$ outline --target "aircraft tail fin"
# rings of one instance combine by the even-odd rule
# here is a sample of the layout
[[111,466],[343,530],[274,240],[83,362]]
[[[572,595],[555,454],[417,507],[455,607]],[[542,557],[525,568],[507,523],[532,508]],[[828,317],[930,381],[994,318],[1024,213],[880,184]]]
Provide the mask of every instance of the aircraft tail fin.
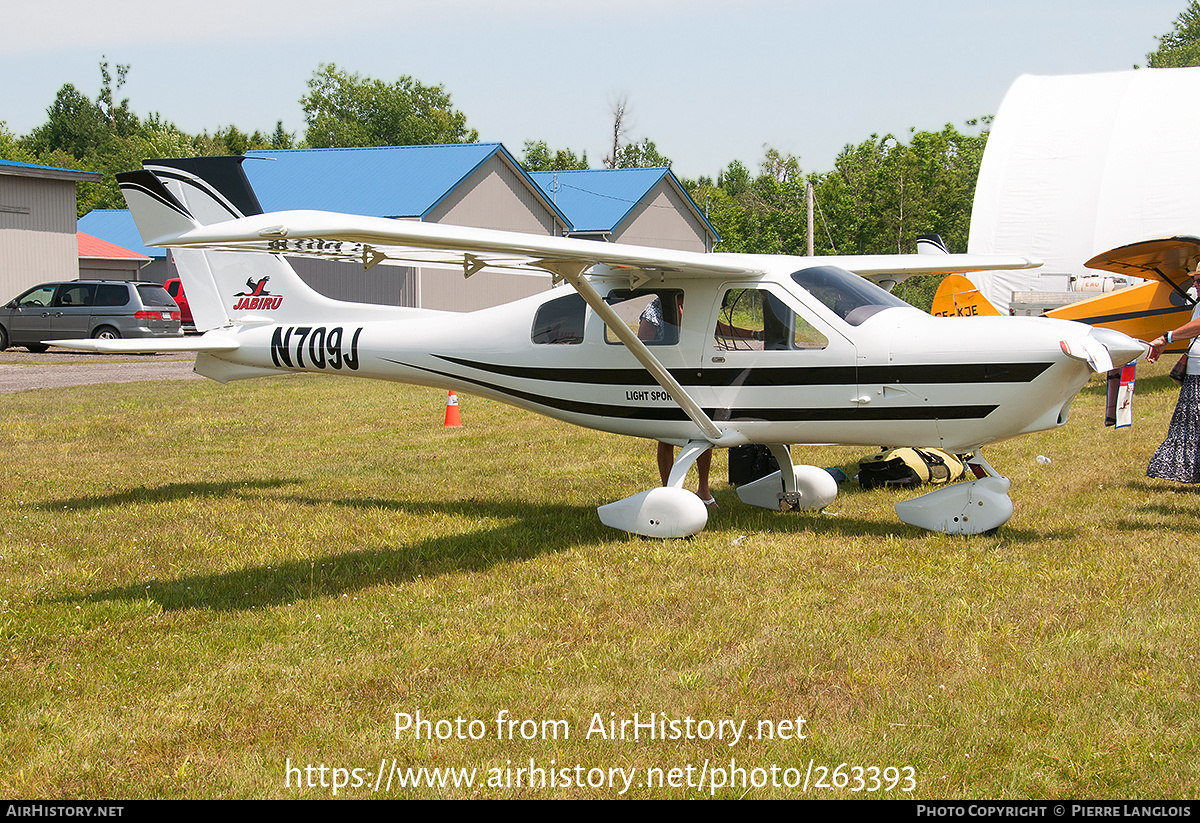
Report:
[[916,246],[918,254],[950,254],[949,250],[943,238],[938,234],[925,234],[918,237]]
[[961,274],[950,274],[945,277],[936,292],[932,303],[931,314],[944,317],[965,316],[998,316],[1002,313],[983,295],[970,279]]
[[[172,253],[199,331],[238,325],[311,320],[318,315],[330,320],[352,305],[327,298],[309,287],[282,256],[175,249]],[[145,242],[152,246],[190,229],[264,213],[241,165],[243,157],[201,157],[181,159],[146,160],[143,170],[118,175],[119,184]]]

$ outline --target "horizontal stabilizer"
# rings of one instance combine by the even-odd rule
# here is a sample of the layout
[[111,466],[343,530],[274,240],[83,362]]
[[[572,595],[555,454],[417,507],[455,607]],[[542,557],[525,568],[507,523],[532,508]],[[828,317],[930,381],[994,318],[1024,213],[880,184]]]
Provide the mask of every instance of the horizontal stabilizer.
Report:
[[128,339],[72,339],[43,341],[48,345],[80,351],[87,351],[103,353],[155,353],[178,352],[231,352],[239,349],[239,343],[230,336],[223,334],[207,334],[199,337]]

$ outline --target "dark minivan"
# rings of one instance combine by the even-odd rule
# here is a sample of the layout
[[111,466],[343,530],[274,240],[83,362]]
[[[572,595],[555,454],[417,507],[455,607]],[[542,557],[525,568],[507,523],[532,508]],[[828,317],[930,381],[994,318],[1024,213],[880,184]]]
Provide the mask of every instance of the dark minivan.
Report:
[[94,338],[111,339],[124,338],[179,337],[183,334],[178,306],[159,284],[123,281],[79,281],[43,284],[28,290],[0,308],[0,351],[12,346],[22,346],[33,352],[44,352],[48,347],[46,340]]

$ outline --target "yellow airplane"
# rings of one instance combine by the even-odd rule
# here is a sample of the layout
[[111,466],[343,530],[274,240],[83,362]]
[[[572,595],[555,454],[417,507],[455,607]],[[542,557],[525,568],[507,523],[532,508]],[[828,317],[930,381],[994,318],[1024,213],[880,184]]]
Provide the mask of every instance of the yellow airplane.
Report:
[[[1089,268],[1148,279],[1148,283],[1094,296],[1044,313],[1047,317],[1072,320],[1121,332],[1135,339],[1150,340],[1189,321],[1196,301],[1187,291],[1191,283],[1191,273],[1200,261],[1200,237],[1176,236],[1128,244],[1097,255],[1084,264]],[[944,279],[934,298],[931,313],[938,316],[975,316],[1000,314],[969,279],[959,274],[951,274]],[[1182,341],[1167,348],[1167,352],[1183,352],[1190,341]]]

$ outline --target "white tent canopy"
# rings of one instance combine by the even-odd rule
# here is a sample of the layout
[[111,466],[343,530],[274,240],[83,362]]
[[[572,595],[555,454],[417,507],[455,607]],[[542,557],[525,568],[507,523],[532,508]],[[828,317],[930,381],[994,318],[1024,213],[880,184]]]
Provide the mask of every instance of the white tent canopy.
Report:
[[982,162],[974,200],[968,249],[969,253],[1019,253],[1043,259],[1042,270],[978,273],[973,278],[987,297],[1005,311],[1013,291],[1038,290],[1040,274],[1096,275],[1082,264],[1096,254],[1121,245],[1165,235],[1200,233],[1200,67],[1052,77],[1022,76],[1011,87],[998,111]]

